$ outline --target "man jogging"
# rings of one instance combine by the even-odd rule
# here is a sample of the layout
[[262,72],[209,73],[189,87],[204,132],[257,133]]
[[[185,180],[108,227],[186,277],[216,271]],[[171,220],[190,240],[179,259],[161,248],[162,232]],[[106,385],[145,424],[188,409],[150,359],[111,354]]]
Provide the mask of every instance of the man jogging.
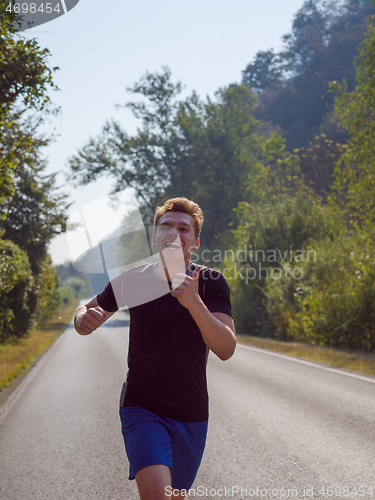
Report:
[[206,377],[206,364],[209,349],[224,361],[233,355],[236,346],[234,325],[231,315],[229,288],[222,274],[209,268],[193,265],[190,261],[191,253],[199,247],[199,236],[203,221],[202,211],[197,204],[185,198],[172,198],[156,209],[152,242],[158,253],[158,262],[133,268],[121,274],[110,282],[103,292],[77,311],[74,320],[76,331],[83,335],[90,334],[122,306],[129,306],[130,324],[127,378],[123,386],[120,402],[120,413],[125,446],[130,465],[129,479],[136,479],[141,500],[164,500],[168,498],[183,499],[195,479],[204,451],[208,419],[208,399]]

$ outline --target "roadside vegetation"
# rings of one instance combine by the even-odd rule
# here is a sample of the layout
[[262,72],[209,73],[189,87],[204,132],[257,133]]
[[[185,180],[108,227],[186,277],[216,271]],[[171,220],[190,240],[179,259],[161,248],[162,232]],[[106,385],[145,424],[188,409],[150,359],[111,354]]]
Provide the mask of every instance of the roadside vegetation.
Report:
[[[62,310],[56,311],[54,316],[38,327],[33,330],[27,337],[17,340],[0,344],[0,390],[13,385],[17,377],[24,375],[42,353],[43,354],[65,329],[71,320],[79,303],[79,299],[74,299],[69,305]],[[0,403],[3,395],[0,392]]]
[[55,266],[54,270],[57,274],[55,293],[56,306],[50,314],[39,322],[28,334],[21,337],[13,337],[4,342],[0,343],[0,404],[4,395],[1,391],[6,388],[11,388],[18,379],[23,376],[34,363],[50,346],[67,327],[77,309],[80,299],[91,296],[92,292],[90,281],[87,277],[76,271],[71,263]]
[[237,342],[257,347],[295,357],[337,368],[354,371],[361,374],[366,375],[375,376],[375,354],[355,351],[347,351],[318,346],[314,346],[307,344],[291,342],[285,342],[264,338],[248,336],[249,335],[237,335]]

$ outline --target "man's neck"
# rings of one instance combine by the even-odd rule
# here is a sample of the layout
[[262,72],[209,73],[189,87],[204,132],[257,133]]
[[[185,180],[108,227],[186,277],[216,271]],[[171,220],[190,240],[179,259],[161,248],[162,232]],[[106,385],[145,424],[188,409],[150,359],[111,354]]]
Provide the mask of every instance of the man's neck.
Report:
[[175,261],[170,261],[166,262],[161,259],[160,254],[157,267],[159,275],[164,279],[171,281],[175,278],[178,273],[186,273],[189,266],[189,261],[182,261],[179,259]]

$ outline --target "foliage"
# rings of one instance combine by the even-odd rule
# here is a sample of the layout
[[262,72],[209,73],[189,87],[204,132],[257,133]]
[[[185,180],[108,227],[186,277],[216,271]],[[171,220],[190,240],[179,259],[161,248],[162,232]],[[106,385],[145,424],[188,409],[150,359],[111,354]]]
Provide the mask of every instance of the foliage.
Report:
[[59,305],[63,305],[65,306],[69,305],[74,298],[81,299],[88,296],[87,287],[85,281],[82,279],[74,277],[69,277],[66,281],[62,283],[59,289]]
[[306,342],[314,344],[354,350],[375,351],[375,289],[373,284],[375,276],[375,255],[372,242],[366,234],[351,234],[333,238],[326,237],[319,241],[314,241],[309,248],[316,252],[316,259],[311,259],[293,265],[302,271],[302,278],[298,282],[288,281],[284,278],[269,282],[265,290],[267,297],[267,311],[275,329],[275,336],[280,339]]
[[1,23],[0,28],[0,205],[0,247],[3,255],[2,268],[2,294],[0,320],[0,341],[9,337],[18,338],[28,333],[33,325],[49,316],[57,305],[56,276],[47,253],[47,246],[54,235],[64,231],[66,223],[64,195],[55,193],[54,176],[43,175],[45,164],[40,151],[51,140],[37,136],[37,130],[47,115],[58,111],[51,103],[48,94],[49,88],[56,89],[51,76],[56,68],[50,69],[47,65],[49,51],[41,48],[35,39],[28,40],[22,35],[14,33],[18,16],[6,11],[7,3],[0,2]]
[[70,304],[75,297],[80,299],[94,295],[93,294],[92,286],[88,274],[78,272],[74,267],[72,262],[67,261],[66,263],[56,266],[55,269],[58,275],[58,282],[59,286],[58,291],[58,298],[59,306],[66,306]]
[[334,192],[332,193],[331,200],[347,224],[365,228],[374,236],[373,227],[375,220],[375,166],[374,153],[375,131],[375,29],[373,17],[356,61],[356,88],[349,93],[345,80],[343,84],[336,83],[331,86],[337,92],[335,106],[336,113],[340,122],[349,132],[348,147],[340,159],[335,174]]
[[40,262],[38,268],[38,272],[34,274],[35,284],[30,295],[30,301],[34,306],[29,310],[32,311],[31,317],[34,321],[34,324],[42,323],[51,318],[60,305],[59,288],[56,271],[53,266],[49,255],[45,255]]
[[243,73],[243,83],[251,86],[251,89],[256,91],[261,92],[273,85],[280,85],[283,81],[283,60],[281,56],[274,53],[273,49],[266,51],[260,51],[257,53],[253,62],[248,64]]
[[316,194],[326,201],[332,189],[334,178],[334,172],[337,163],[348,146],[339,143],[327,138],[325,134],[321,134],[315,137],[313,141],[309,142],[308,146],[293,150],[300,160],[300,171],[307,185],[311,187]]
[[219,90],[216,94],[216,102],[199,103],[194,96],[180,105],[179,113],[177,118],[182,148],[170,184],[165,192],[165,197],[173,196],[177,193],[184,193],[200,205],[205,216],[205,221],[202,231],[202,248],[223,248],[230,238],[229,225],[236,220],[234,210],[238,202],[248,197],[246,182],[249,177],[258,178],[261,173],[262,168],[258,161],[262,141],[256,134],[259,125],[252,115],[255,102],[254,94],[246,86],[232,85],[227,88]]
[[174,152],[172,136],[172,123],[177,110],[177,104],[173,101],[181,90],[181,83],[173,84],[170,79],[170,71],[164,67],[164,73],[154,75],[147,73],[133,88],[128,90],[146,97],[148,101],[148,107],[144,102],[138,103],[131,102],[125,106],[131,109],[136,117],[142,119],[143,127],[136,136],[130,137],[122,130],[121,125],[113,121],[105,125],[101,136],[96,140],[92,139],[79,153],[70,160],[70,165],[73,175],[73,179],[82,184],[87,184],[100,176],[106,175],[112,176],[116,179],[115,193],[129,187],[134,189],[143,205],[153,212],[155,201],[163,192],[169,181],[169,171],[174,162]]
[[[58,111],[51,106],[49,97],[47,93],[48,88],[56,88],[52,79],[52,72],[59,68],[50,69],[47,65],[49,53],[48,49],[41,49],[35,39],[28,40],[21,35],[15,33],[14,23],[17,19],[17,15],[6,11],[7,3],[0,2],[0,75],[0,142],[1,146],[0,151],[0,202],[13,193],[12,177],[16,162],[14,155],[15,151],[27,148],[31,136],[22,137],[18,130],[17,139],[11,146],[4,149],[4,144],[9,137],[8,128],[13,126],[14,122],[23,110],[30,109],[40,112],[48,110],[53,113]],[[44,119],[40,113],[38,120]]]
[[27,253],[19,248],[16,244],[9,240],[0,240],[0,341],[4,342],[10,339],[18,339],[28,334],[34,325],[51,317],[60,304],[57,283],[57,277],[52,265],[50,257],[46,255],[39,264],[39,270],[37,274],[32,272]]
[[85,273],[81,273],[75,269],[73,263],[69,261],[64,262],[66,263],[55,266],[55,268],[58,274],[59,281],[62,283],[67,282],[70,278],[74,278],[84,282],[84,287],[82,286],[85,290],[86,297],[91,296],[93,293],[89,276]]
[[[291,33],[284,36],[284,48],[280,53],[274,54],[269,51],[258,53],[253,62],[243,71],[243,82],[252,84],[252,88],[259,91],[255,116],[260,120],[271,123],[273,127],[278,127],[287,141],[288,150],[305,146],[317,135],[322,133],[335,142],[343,143],[347,136],[345,129],[338,126],[332,119],[334,97],[329,92],[328,82],[335,80],[340,81],[345,78],[351,91],[354,87],[354,73],[353,63],[359,43],[363,40],[368,18],[375,10],[371,5],[371,0],[353,0],[339,1],[306,0],[295,16]],[[273,78],[273,72],[277,73],[277,78]]]
[[[268,205],[264,201],[264,191],[258,189],[260,196],[258,205],[243,203],[239,205],[239,219],[241,223],[235,233],[237,249],[246,244],[253,250],[277,251],[280,258],[266,262],[264,257],[255,279],[246,281],[237,276],[232,287],[235,314],[239,317],[239,327],[248,333],[273,337],[282,340],[299,341],[345,349],[375,351],[375,286],[375,254],[373,248],[375,165],[373,161],[375,93],[375,28],[371,21],[355,62],[356,72],[356,88],[349,92],[349,82],[331,84],[336,93],[335,110],[339,123],[349,135],[348,144],[342,144],[323,134],[318,135],[306,146],[295,149],[289,160],[299,165],[301,182],[305,181],[319,197],[313,196],[301,183],[301,194],[293,194],[293,185],[285,197],[272,196],[271,188]],[[341,39],[344,48],[349,32],[356,41],[363,37],[363,23],[371,10],[367,0],[344,3],[338,17],[327,18],[327,28],[321,29],[324,20],[316,10],[313,17],[311,12],[320,2],[306,2],[304,11],[295,20],[306,28],[304,36],[312,36],[315,44],[311,44],[308,51],[298,50],[304,45],[303,38],[289,37],[290,48],[294,52],[289,69],[292,75],[293,89],[285,79],[276,91],[272,86],[260,93],[259,101],[264,103],[272,95],[289,95],[291,100],[285,103],[297,102],[298,92],[316,102],[305,83],[309,80],[314,84],[314,68],[323,63],[327,54]],[[244,262],[244,276],[250,276],[258,262]],[[297,120],[294,127],[302,127],[303,122]],[[288,253],[288,241],[293,249],[293,254]],[[300,100],[301,112],[307,111]],[[285,174],[279,172],[277,177],[285,178]],[[318,200],[329,201],[327,206]],[[324,30],[331,35],[324,38]]]
[[1,204],[1,210],[4,216],[0,224],[0,230],[4,239],[9,240],[16,244],[20,251],[26,252],[33,279],[26,297],[22,293],[17,297],[15,292],[9,299],[11,308],[15,315],[10,323],[5,326],[2,334],[3,338],[11,334],[18,337],[26,334],[35,323],[49,318],[59,304],[56,287],[56,274],[53,270],[47,251],[48,244],[55,235],[65,231],[67,216],[65,212],[67,206],[65,202],[65,195],[55,193],[55,185],[54,175],[42,175],[45,165],[40,156],[40,148],[47,142],[32,135],[32,131],[23,123],[21,131],[17,122],[13,122],[7,130],[7,138],[10,143],[19,132],[23,140],[27,141],[28,135],[24,133],[27,129],[30,139],[27,148],[20,148],[13,154],[16,161],[13,180],[14,190],[12,195],[5,198]]
[[[254,335],[275,336],[275,328],[270,322],[269,313],[266,306],[267,298],[267,283],[278,279],[281,273],[289,276],[292,268],[292,263],[306,257],[306,249],[311,240],[322,238],[326,232],[331,232],[328,212],[318,198],[303,187],[292,196],[289,194],[279,195],[278,200],[273,199],[271,203],[260,206],[242,202],[237,209],[240,223],[234,232],[235,244],[235,255],[240,256],[247,255],[241,262],[228,262],[224,263],[230,270],[230,276],[235,279],[230,281],[232,302],[236,320],[239,330]],[[237,272],[243,266],[243,273]]]
[[85,281],[79,278],[75,277],[69,277],[64,284],[70,288],[72,289],[74,298],[82,298],[86,296],[87,296],[87,290],[86,286]]
[[55,192],[55,175],[42,175],[46,165],[40,158],[40,148],[44,141],[35,141],[33,150],[18,152],[14,177],[15,193],[2,204],[2,210],[6,217],[4,221],[0,222],[0,227],[5,231],[3,237],[11,240],[28,253],[33,274],[38,274],[41,264],[46,257],[48,244],[54,236],[66,230],[67,215],[64,213],[68,206],[65,202],[66,195]]
[[233,209],[246,195],[245,182],[250,172],[258,169],[257,158],[260,141],[255,135],[258,125],[252,114],[255,101],[254,95],[247,86],[232,85],[217,92],[215,101],[202,102],[195,93],[184,100],[176,101],[176,97],[181,90],[181,83],[173,84],[167,67],[162,74],[146,74],[132,90],[147,100],[128,104],[138,118],[142,119],[143,126],[134,137],[128,137],[119,124],[113,122],[105,126],[102,134],[97,140],[93,140],[69,161],[74,179],[85,185],[102,175],[112,176],[116,181],[114,192],[129,187],[134,188],[143,205],[143,213],[148,212],[148,222],[158,203],[167,197],[182,195],[192,198],[201,205],[207,220],[203,229],[202,240],[211,247],[222,244],[228,225],[233,219]]
[[47,92],[49,87],[56,88],[52,79],[52,72],[58,68],[51,69],[46,65],[50,53],[48,49],[41,49],[36,39],[28,39],[17,33],[13,24],[17,19],[17,15],[13,12],[6,11],[8,4],[1,2],[0,7],[0,14],[2,21],[0,27],[0,71],[2,75],[0,82],[0,117],[3,118],[18,100],[22,98],[23,106],[42,110],[50,101]]
[[292,195],[296,192],[297,188],[301,188],[299,158],[294,154],[289,153],[286,149],[285,144],[285,140],[278,134],[272,133],[268,139],[262,141],[259,159],[258,176],[254,176],[253,171],[248,177],[246,184],[248,194],[247,199],[250,199],[252,204],[256,203],[261,205],[268,204],[274,200],[278,200],[280,196],[288,195]]
[[319,0],[306,0],[295,16],[291,33],[284,36],[283,38],[286,45],[286,53],[283,55],[288,62],[287,67],[295,77],[308,73],[312,71],[316,60],[328,45],[330,40],[330,29],[335,22],[336,16],[342,14],[342,9],[336,0],[331,1]]
[[17,323],[19,316],[28,316],[30,312],[28,305],[34,282],[27,254],[11,241],[0,239],[0,341],[2,341],[11,335],[22,335],[30,325],[28,322],[20,332],[16,330]]

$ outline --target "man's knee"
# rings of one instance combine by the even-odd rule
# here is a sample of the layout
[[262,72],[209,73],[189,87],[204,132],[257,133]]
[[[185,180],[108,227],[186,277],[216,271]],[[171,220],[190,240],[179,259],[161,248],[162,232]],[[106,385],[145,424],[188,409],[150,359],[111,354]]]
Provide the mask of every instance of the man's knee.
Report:
[[158,464],[145,467],[137,472],[135,476],[141,500],[165,500],[168,498],[176,498],[179,500],[184,497],[168,497],[166,493],[168,487],[171,483],[171,475],[169,466]]

